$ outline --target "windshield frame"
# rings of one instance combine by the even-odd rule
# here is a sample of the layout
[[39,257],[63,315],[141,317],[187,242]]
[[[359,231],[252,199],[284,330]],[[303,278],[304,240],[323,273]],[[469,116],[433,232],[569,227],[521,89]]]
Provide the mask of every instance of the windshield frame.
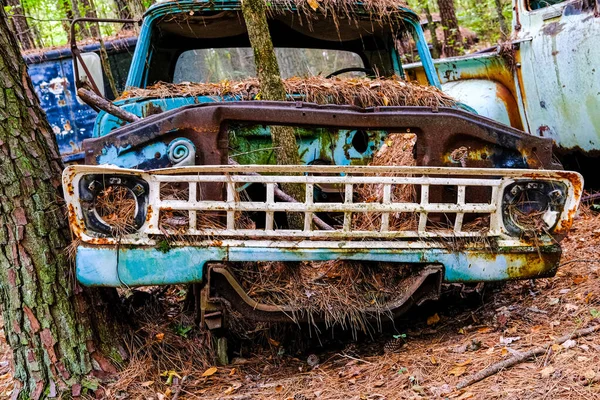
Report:
[[[153,49],[151,45],[153,28],[159,19],[165,16],[180,13],[188,13],[194,11],[223,11],[227,10],[240,11],[240,3],[237,1],[221,3],[217,6],[209,2],[205,3],[185,0],[177,3],[173,2],[158,4],[150,8],[145,14],[126,85],[128,87],[147,87],[148,81],[148,66],[153,54]],[[402,22],[408,26],[407,31],[412,35],[427,78],[430,85],[441,89],[441,86],[425,37],[417,16],[410,9],[400,8],[406,13],[406,17],[402,17]],[[391,47],[392,62],[399,75],[404,76],[402,65],[394,46]]]

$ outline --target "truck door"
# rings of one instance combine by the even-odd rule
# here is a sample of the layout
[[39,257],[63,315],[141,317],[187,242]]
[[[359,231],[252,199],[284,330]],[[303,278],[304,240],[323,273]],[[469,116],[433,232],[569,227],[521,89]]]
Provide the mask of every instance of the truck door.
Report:
[[596,0],[516,0],[523,3],[517,5],[517,13],[515,23],[521,48],[520,55],[521,68],[517,72],[524,90],[524,99],[530,132],[539,136],[552,138],[561,150],[580,150],[587,152],[600,149],[600,20]]

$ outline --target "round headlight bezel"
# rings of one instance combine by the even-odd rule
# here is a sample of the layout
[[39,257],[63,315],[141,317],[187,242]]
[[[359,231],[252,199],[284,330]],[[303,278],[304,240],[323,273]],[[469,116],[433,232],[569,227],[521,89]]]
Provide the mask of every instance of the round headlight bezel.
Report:
[[521,180],[507,185],[504,189],[502,201],[502,214],[504,226],[510,235],[519,236],[524,234],[535,235],[551,234],[559,221],[566,201],[567,187],[564,183],[557,181],[525,180]]

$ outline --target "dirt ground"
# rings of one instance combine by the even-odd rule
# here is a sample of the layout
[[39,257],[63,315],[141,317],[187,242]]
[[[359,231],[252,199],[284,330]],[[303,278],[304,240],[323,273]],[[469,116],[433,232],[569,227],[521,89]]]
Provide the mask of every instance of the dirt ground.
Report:
[[[460,390],[455,389],[458,382],[490,365],[535,347],[553,342],[556,338],[600,323],[600,216],[586,210],[577,220],[570,236],[562,242],[564,251],[561,267],[555,278],[516,282],[484,288],[483,295],[450,289],[441,301],[416,309],[393,326],[387,326],[376,337],[344,335],[331,339],[314,340],[299,351],[294,349],[293,342],[283,343],[266,335],[261,336],[267,344],[257,351],[246,344],[232,344],[233,357],[229,366],[214,367],[202,359],[204,342],[176,316],[182,300],[173,301],[167,313],[173,322],[167,326],[156,323],[150,331],[151,340],[141,345],[132,339],[132,348],[144,347],[146,351],[137,353],[114,381],[101,384],[96,397],[123,399],[331,399],[416,399],[427,398],[472,399],[600,399],[600,332],[551,346],[545,354],[501,371],[482,381]],[[10,353],[3,339],[0,348],[0,398],[9,397],[12,387],[9,363]],[[400,349],[392,353],[384,353],[384,344],[391,340],[401,344]]]

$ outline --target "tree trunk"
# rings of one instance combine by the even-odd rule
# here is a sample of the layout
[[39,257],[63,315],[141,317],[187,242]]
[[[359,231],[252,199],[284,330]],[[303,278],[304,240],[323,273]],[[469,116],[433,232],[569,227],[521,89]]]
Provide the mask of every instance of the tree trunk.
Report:
[[25,16],[25,12],[19,0],[6,0],[6,5],[10,6],[11,21],[14,31],[23,50],[29,50],[35,48],[32,32]]
[[[77,0],[71,0],[71,8],[73,15],[74,19],[79,18],[82,16],[80,9],[79,1]],[[78,25],[78,33],[85,38],[89,38],[91,35],[90,31],[88,27],[85,23],[81,23],[79,24]]]
[[434,22],[427,0],[422,3],[423,12],[425,13],[427,21],[427,27],[430,33],[431,37],[432,49],[431,54],[434,59],[441,57],[441,51],[442,47],[440,42],[437,36],[437,22]]
[[502,37],[503,39],[507,37],[510,32],[509,32],[506,19],[504,16],[503,11],[503,5],[501,0],[495,0],[495,5],[500,27],[500,29],[502,33]]
[[68,38],[70,34],[70,23],[73,19],[73,12],[69,0],[59,0],[59,6],[64,15],[65,16],[63,17],[70,21],[65,21],[64,20],[61,22],[63,29],[67,35]]
[[[98,17],[92,0],[81,0],[81,3],[84,9],[85,17],[90,18],[96,18]],[[98,24],[94,23],[89,23],[88,26],[89,31],[92,38],[98,38],[100,34]]]
[[[257,73],[260,84],[261,94],[261,100],[286,101],[286,92],[281,77],[268,26],[266,15],[266,5],[264,0],[242,0],[242,11],[247,27],[250,42],[253,49]],[[281,165],[301,165],[294,129],[290,127],[280,126],[271,126],[270,130],[277,163]],[[304,189],[299,185],[285,185],[284,190],[297,200],[304,201]],[[297,229],[302,227],[303,218],[294,214],[288,214],[288,224]]]
[[123,359],[125,353],[120,347],[120,326],[108,316],[118,314],[113,303],[109,313],[107,299],[114,300],[114,291],[82,289],[74,280],[72,269],[65,250],[70,241],[64,206],[60,193],[60,179],[62,167],[53,134],[40,107],[14,37],[8,25],[5,11],[0,8],[0,299],[6,339],[12,350],[14,363],[15,398],[34,399],[70,392],[77,396],[93,379],[94,371],[115,372],[114,368],[105,356]]
[[447,57],[456,56],[462,54],[463,51],[462,40],[455,11],[454,0],[437,0],[440,13],[441,23],[444,30],[444,52]]
[[[118,18],[125,19],[133,19],[133,14],[127,1],[128,0],[115,0],[115,6],[116,4]],[[129,31],[135,28],[133,24],[124,24],[121,30]]]

